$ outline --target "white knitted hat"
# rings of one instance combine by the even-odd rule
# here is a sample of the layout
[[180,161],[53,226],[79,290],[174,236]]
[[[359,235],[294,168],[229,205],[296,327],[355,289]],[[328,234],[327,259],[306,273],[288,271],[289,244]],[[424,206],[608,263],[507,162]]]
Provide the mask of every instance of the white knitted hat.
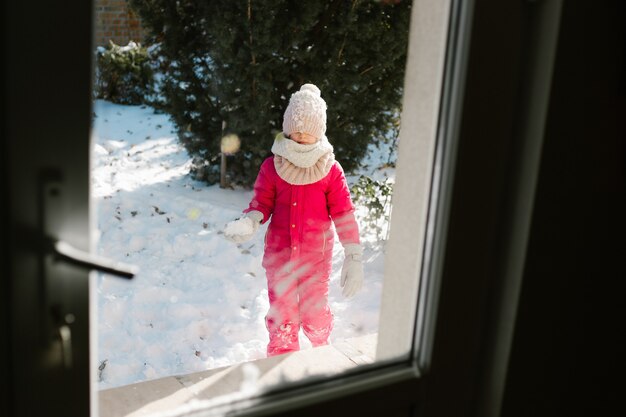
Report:
[[292,94],[287,108],[285,111],[283,121],[283,133],[288,136],[295,132],[301,132],[308,133],[319,139],[326,133],[326,103],[321,97],[321,93],[319,88],[312,84],[305,84],[301,86],[300,90]]

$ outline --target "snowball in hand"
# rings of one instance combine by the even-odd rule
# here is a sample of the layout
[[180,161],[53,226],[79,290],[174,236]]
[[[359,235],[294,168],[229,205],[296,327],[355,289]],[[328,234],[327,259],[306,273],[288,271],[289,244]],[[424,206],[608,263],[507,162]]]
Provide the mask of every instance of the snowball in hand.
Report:
[[224,234],[228,236],[240,236],[253,234],[254,230],[253,219],[246,217],[244,217],[237,220],[232,221],[227,224],[224,230]]

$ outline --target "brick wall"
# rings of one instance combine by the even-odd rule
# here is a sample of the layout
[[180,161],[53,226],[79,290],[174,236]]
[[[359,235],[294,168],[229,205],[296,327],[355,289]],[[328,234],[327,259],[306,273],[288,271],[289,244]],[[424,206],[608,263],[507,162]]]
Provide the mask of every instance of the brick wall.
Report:
[[118,45],[127,45],[130,40],[143,44],[144,34],[138,16],[131,11],[128,6],[127,0],[95,0],[94,7],[94,42],[95,46],[107,46],[111,40]]

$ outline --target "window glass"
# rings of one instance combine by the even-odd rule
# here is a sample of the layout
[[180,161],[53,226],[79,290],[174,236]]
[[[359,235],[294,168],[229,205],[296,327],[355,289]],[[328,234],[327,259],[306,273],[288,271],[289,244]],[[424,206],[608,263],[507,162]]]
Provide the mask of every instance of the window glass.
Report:
[[[447,28],[448,2],[391,1],[279,3],[274,9],[262,8],[263,2],[236,2],[244,5],[163,2],[125,2],[114,12],[96,0],[96,31],[91,184],[97,218],[98,254],[140,266],[140,272],[131,283],[101,275],[97,287],[98,344],[97,355],[101,416],[139,410],[145,413],[190,404],[191,400],[218,402],[249,395],[262,388],[322,375],[337,375],[356,367],[407,357],[413,348],[419,278],[429,202]],[[360,249],[345,229],[344,209],[329,210],[335,224],[325,228],[311,196],[317,183],[326,197],[341,191],[341,171],[326,171],[339,178],[336,186],[320,180],[297,185],[306,195],[284,199],[277,185],[287,181],[273,164],[279,179],[262,190],[273,190],[274,207],[305,206],[298,210],[289,208],[288,223],[295,231],[282,235],[272,229],[272,218],[255,228],[242,209],[266,213],[262,198],[251,188],[265,158],[287,150],[278,149],[274,135],[289,129],[299,133],[297,99],[290,114],[288,110],[294,93],[307,83],[316,85],[327,107],[325,121],[319,112],[305,128],[319,139],[326,134],[335,158],[343,168],[359,231]],[[313,318],[302,318],[310,308],[297,300],[310,294],[298,291],[295,304],[286,306],[278,315],[297,318],[278,325],[280,331],[300,319],[299,351],[267,357],[273,323],[267,320],[271,300],[282,286],[268,282],[268,247],[301,251],[300,244],[311,246],[304,269],[278,258],[292,276],[327,278],[330,320],[324,321],[324,309],[312,309]],[[363,265],[363,285],[353,297],[345,297],[342,290],[359,285],[352,270],[342,288],[342,270],[346,257]],[[227,239],[229,229],[253,233],[249,240],[238,242]],[[306,143],[298,143],[297,151],[310,151]],[[331,336],[319,338],[320,324]],[[327,201],[323,208],[342,205]],[[162,23],[169,19],[178,22],[175,26]],[[219,11],[222,21],[210,18]]]

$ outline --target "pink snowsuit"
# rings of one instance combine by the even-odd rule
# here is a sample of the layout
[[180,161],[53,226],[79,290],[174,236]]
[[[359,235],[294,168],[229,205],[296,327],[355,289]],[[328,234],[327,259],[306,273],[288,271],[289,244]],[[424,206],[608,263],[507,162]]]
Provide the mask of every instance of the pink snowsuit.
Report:
[[341,166],[335,161],[328,174],[322,179],[308,185],[293,185],[282,179],[277,173],[273,156],[263,162],[254,186],[254,196],[245,212],[255,210],[263,213],[263,224],[272,216],[265,238],[265,247],[263,266],[266,270],[270,307],[266,317],[266,325],[269,333],[268,356],[299,350],[298,332],[301,327],[313,346],[327,345],[332,326],[333,317],[328,304],[328,295],[334,237],[331,219],[334,223],[341,244],[360,243],[358,227],[353,214],[354,210],[346,180]]

